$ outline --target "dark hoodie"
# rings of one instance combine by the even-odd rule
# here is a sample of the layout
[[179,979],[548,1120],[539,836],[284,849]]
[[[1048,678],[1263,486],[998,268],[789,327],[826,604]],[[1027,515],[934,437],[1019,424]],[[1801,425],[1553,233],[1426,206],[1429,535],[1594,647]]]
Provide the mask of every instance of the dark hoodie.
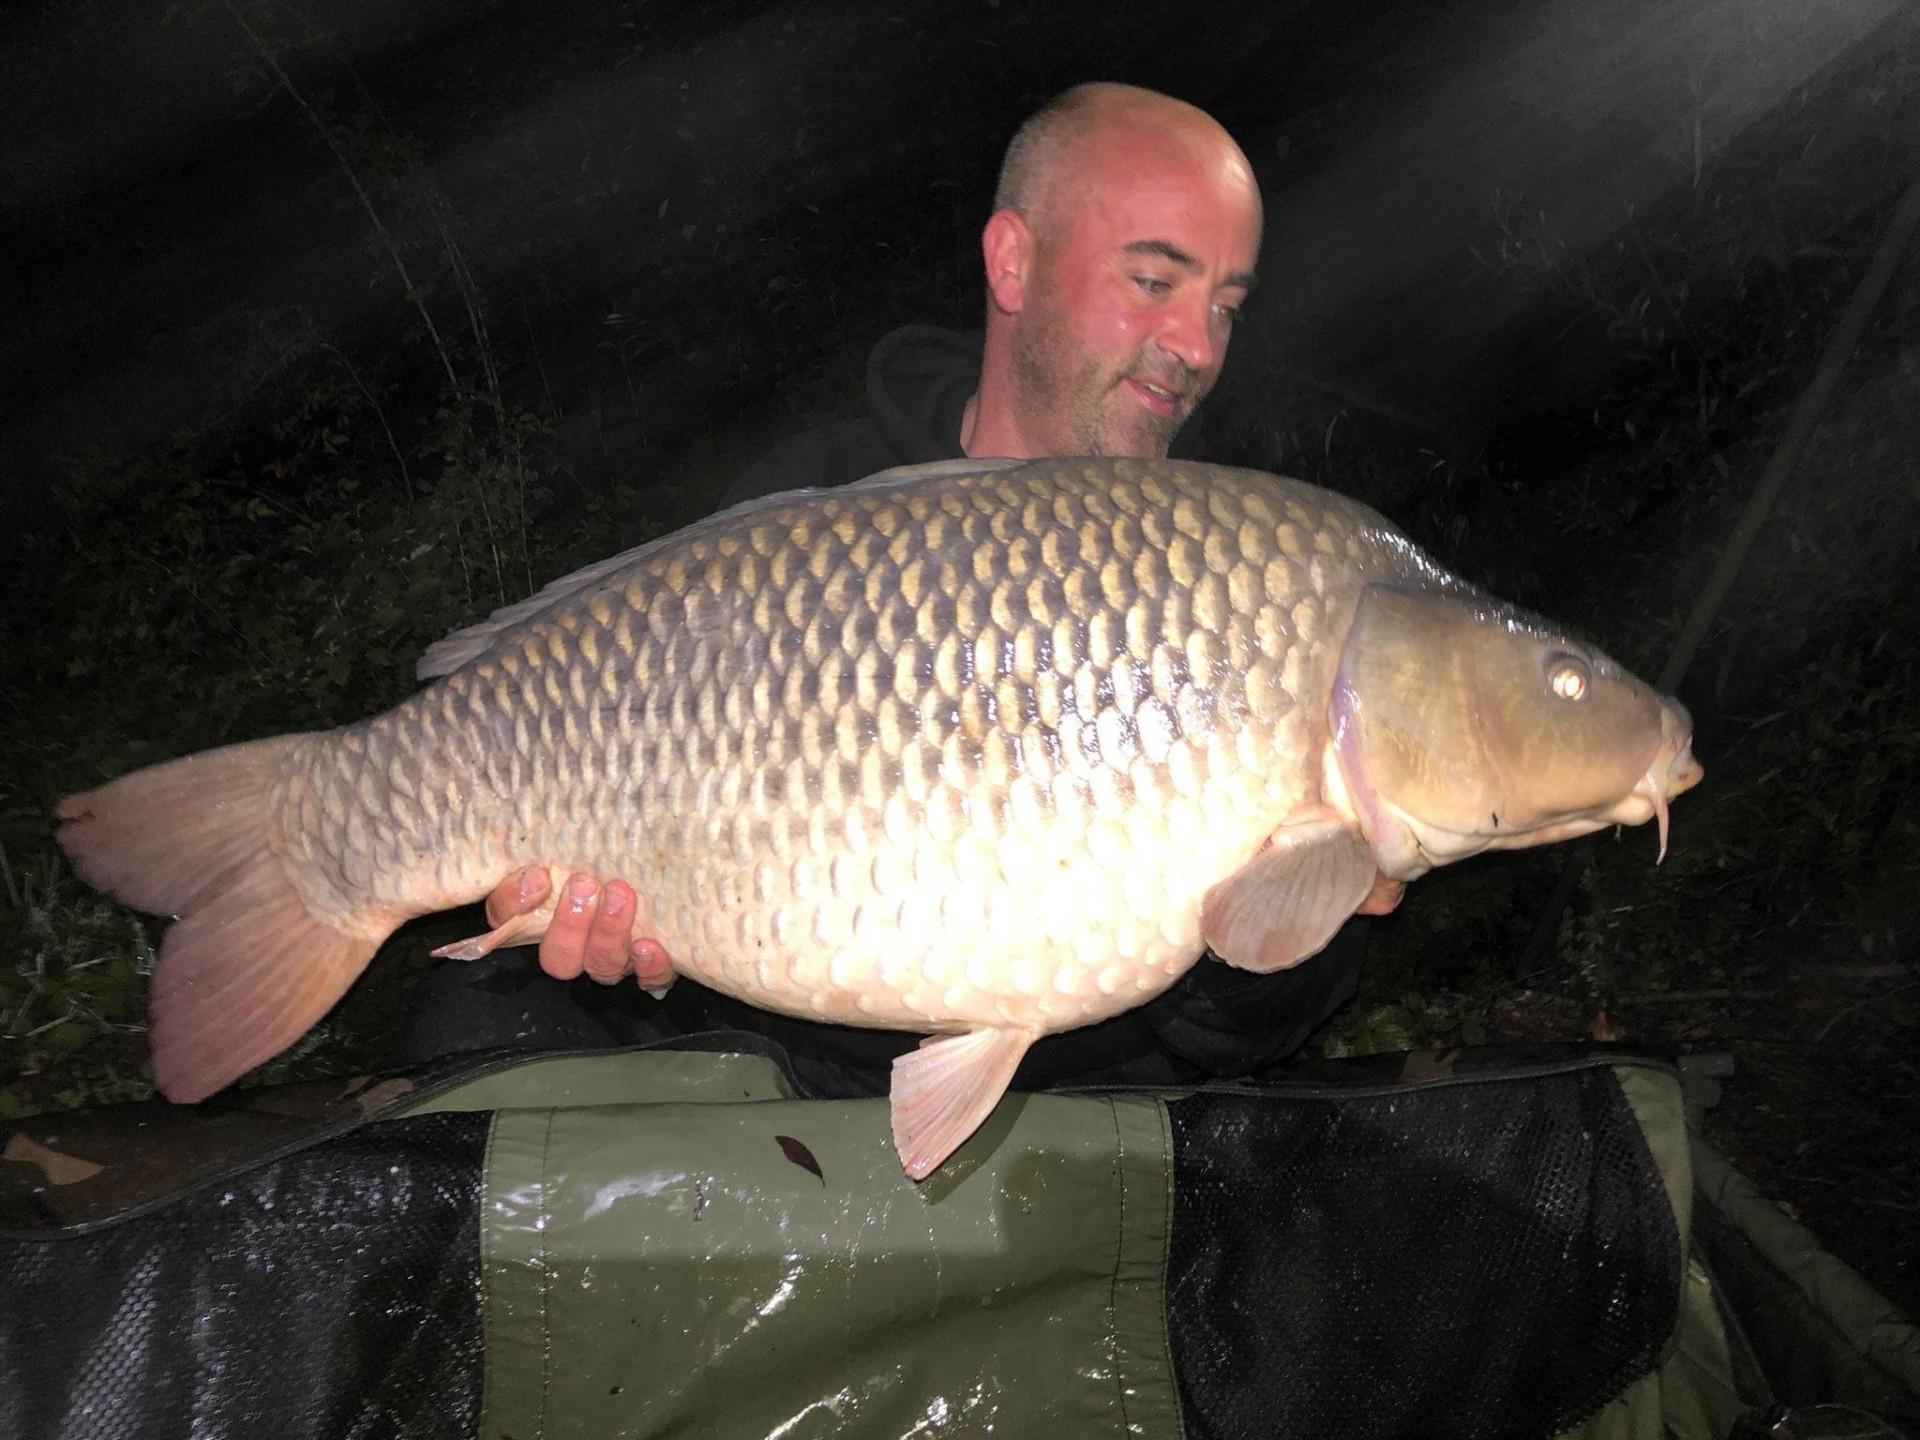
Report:
[[[628,985],[607,990],[586,979],[560,983],[538,971],[521,951],[506,951],[476,962],[451,962],[434,973],[401,1041],[402,1059],[421,1060],[448,1050],[507,1045],[559,1048],[651,1041],[720,1030],[753,1031],[785,1047],[797,1077],[815,1095],[848,1096],[885,1094],[893,1058],[914,1048],[920,1037],[849,1027],[825,1026],[760,1010],[682,978],[658,1004]],[[1324,951],[1288,971],[1252,975],[1206,957],[1161,997],[1108,1021],[1043,1039],[1031,1048],[1013,1082],[1020,1090],[1079,1084],[1170,1086],[1253,1073],[1285,1059],[1355,993],[1365,943],[1362,923],[1353,921]],[[724,499],[729,504],[792,489],[841,485],[890,467],[959,458],[961,422],[981,372],[982,336],[916,325],[891,332],[872,350],[867,373],[868,416],[819,426],[775,447],[741,475]],[[1176,457],[1191,458],[1196,423],[1191,418],[1169,449]]]

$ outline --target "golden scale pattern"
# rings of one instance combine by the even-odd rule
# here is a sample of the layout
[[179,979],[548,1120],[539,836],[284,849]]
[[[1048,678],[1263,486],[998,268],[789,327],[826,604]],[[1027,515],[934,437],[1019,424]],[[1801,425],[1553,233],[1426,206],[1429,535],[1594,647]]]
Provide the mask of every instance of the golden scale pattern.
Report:
[[[1244,473],[1073,461],[853,488],[728,516],[637,556],[631,566],[560,604],[387,715],[348,730],[295,786],[312,825],[309,857],[356,887],[384,888],[407,913],[472,900],[514,865],[533,861],[633,880],[641,896],[640,931],[662,939],[684,972],[757,1004],[922,1031],[1007,1023],[1056,1029],[1113,1014],[1166,987],[1201,951],[1198,912],[1206,887],[1247,860],[1290,809],[1317,796],[1325,693],[1338,655],[1328,616],[1345,614],[1368,573],[1395,568],[1358,511],[1323,492]],[[431,889],[398,885],[430,856]]]

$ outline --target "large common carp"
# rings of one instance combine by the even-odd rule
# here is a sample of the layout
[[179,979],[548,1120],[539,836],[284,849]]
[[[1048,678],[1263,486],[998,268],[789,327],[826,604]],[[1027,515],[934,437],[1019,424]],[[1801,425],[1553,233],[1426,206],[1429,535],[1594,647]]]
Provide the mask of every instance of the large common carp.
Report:
[[[1266,972],[1313,955],[1362,904],[1448,860],[1659,818],[1664,849],[1667,801],[1697,781],[1687,714],[1583,644],[1444,573],[1373,511],[1327,491],[1258,473],[1168,461],[952,461],[750,503],[571,575],[430,649],[419,670],[435,682],[384,715],[343,728],[234,745],[143,770],[61,803],[59,838],[82,877],[135,907],[171,915],[152,994],[154,1070],[172,1099],[202,1098],[288,1046],[338,1000],[386,937],[409,917],[477,901],[512,868],[532,862],[634,881],[638,931],[662,940],[680,972],[752,1003],[800,1016],[935,1036],[894,1066],[893,1137],[908,1174],[924,1177],[979,1125],[1036,1037],[1106,1019],[1163,991],[1210,947],[1226,963]],[[545,919],[480,943],[537,938]]]

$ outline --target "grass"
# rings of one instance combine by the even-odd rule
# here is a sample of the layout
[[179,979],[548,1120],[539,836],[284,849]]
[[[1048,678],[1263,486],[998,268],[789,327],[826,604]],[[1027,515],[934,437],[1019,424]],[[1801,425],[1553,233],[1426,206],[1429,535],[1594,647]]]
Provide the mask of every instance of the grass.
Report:
[[[140,1073],[144,1049],[145,989],[155,961],[155,925],[91,891],[74,879],[54,853],[41,853],[18,865],[0,848],[1,923],[8,938],[0,971],[0,1037],[10,1049],[23,1081],[51,1077],[50,1107],[69,1108],[145,1096],[152,1086]],[[0,1119],[31,1112],[40,1107],[19,1084],[0,1090]]]

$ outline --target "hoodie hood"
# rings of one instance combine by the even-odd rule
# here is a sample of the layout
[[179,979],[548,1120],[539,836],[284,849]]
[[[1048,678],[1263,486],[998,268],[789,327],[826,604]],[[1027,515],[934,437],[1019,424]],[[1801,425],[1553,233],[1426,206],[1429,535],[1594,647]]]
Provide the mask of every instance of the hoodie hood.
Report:
[[907,465],[961,457],[960,433],[966,406],[977,388],[983,361],[983,336],[978,332],[957,332],[938,327],[917,325],[893,330],[875,345],[868,360],[866,386],[870,414],[885,440]]

